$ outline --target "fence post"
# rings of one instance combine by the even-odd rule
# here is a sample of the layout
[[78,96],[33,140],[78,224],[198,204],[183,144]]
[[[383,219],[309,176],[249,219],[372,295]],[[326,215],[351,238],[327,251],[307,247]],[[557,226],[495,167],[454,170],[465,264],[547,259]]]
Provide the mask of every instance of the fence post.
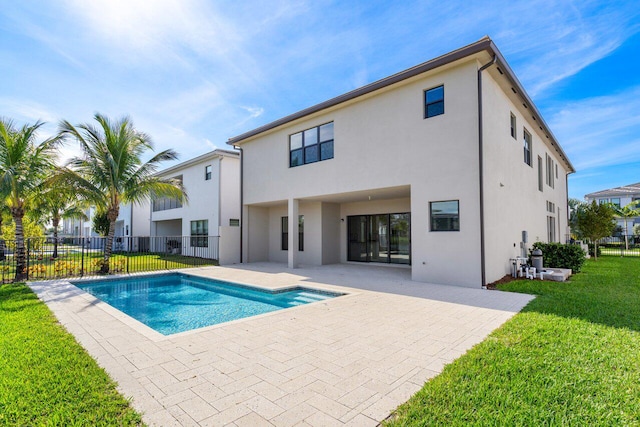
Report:
[[29,280],[29,269],[30,249],[30,239],[28,238],[25,240],[27,241],[26,256],[26,280]]
[[82,238],[80,239],[81,243],[81,266],[80,277],[83,277],[84,273],[84,252],[85,242],[85,238]]

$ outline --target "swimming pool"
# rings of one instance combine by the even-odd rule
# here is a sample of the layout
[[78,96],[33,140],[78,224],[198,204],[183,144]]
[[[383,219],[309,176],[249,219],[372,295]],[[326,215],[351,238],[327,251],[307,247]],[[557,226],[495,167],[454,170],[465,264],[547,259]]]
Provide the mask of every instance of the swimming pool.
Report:
[[76,286],[164,335],[168,335],[301,305],[333,298],[341,294],[296,287],[274,292],[218,280],[179,273],[111,279],[71,282]]

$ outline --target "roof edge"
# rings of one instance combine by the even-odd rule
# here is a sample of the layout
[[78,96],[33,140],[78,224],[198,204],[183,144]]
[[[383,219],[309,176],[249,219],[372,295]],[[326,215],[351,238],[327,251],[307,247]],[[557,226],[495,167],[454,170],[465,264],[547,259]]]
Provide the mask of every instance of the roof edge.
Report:
[[192,165],[208,159],[212,159],[220,157],[239,157],[239,152],[229,150],[221,149],[216,149],[196,157],[186,160],[161,171],[155,173],[154,175],[159,176],[174,172],[175,171],[182,168],[191,166]]
[[299,111],[244,133],[235,137],[229,138],[227,144],[232,145],[238,144],[242,141],[295,120],[367,94],[431,70],[480,52],[489,50],[492,43],[491,39],[487,35],[478,41],[455,50],[418,65],[397,73],[338,96]]

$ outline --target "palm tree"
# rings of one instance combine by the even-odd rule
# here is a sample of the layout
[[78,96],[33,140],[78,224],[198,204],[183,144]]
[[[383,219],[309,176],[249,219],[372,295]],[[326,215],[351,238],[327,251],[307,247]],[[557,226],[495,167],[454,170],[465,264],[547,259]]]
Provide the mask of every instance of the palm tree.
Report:
[[154,175],[160,162],[177,159],[177,153],[170,149],[154,155],[150,160],[143,162],[141,157],[154,149],[149,136],[135,129],[130,118],[126,117],[113,121],[97,112],[94,117],[99,126],[86,123],[75,127],[65,120],[60,123],[60,133],[63,138],[72,137],[79,143],[84,157],[77,157],[70,160],[62,175],[67,183],[73,185],[79,195],[86,201],[106,213],[110,223],[101,270],[106,275],[109,271],[109,259],[111,255],[116,221],[121,203],[139,203],[152,196],[176,198],[184,202],[187,198],[181,183],[175,180],[163,180]]
[[58,136],[51,137],[37,145],[35,141],[37,136],[37,131],[44,123],[39,121],[32,125],[25,124],[22,128],[16,128],[11,120],[0,117],[0,197],[9,208],[16,227],[15,235],[16,245],[15,250],[16,270],[15,281],[26,279],[26,259],[23,228],[23,218],[36,191],[55,168],[56,150],[59,140]]
[[636,200],[622,207],[616,205],[612,205],[615,212],[615,216],[623,219],[624,225],[625,249],[628,250],[628,229],[627,224],[629,219],[640,216],[640,210],[639,206],[640,204],[640,200]]
[[88,219],[84,211],[83,205],[71,187],[62,185],[62,180],[58,180],[54,176],[39,193],[37,197],[36,205],[34,212],[40,221],[46,223],[51,222],[53,227],[54,249],[52,256],[54,258],[58,258],[58,229],[61,219]]

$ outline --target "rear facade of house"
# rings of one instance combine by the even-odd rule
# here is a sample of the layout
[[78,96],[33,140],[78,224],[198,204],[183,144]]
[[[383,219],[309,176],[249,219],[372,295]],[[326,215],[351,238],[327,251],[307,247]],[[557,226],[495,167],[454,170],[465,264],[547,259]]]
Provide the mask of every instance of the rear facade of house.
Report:
[[339,263],[380,264],[410,268],[415,281],[478,287],[499,279],[510,272],[511,258],[520,255],[524,230],[528,247],[535,241],[564,241],[567,227],[567,175],[574,169],[493,42],[487,37],[473,44],[228,140],[230,144],[242,149],[242,262],[286,262],[290,267]]

